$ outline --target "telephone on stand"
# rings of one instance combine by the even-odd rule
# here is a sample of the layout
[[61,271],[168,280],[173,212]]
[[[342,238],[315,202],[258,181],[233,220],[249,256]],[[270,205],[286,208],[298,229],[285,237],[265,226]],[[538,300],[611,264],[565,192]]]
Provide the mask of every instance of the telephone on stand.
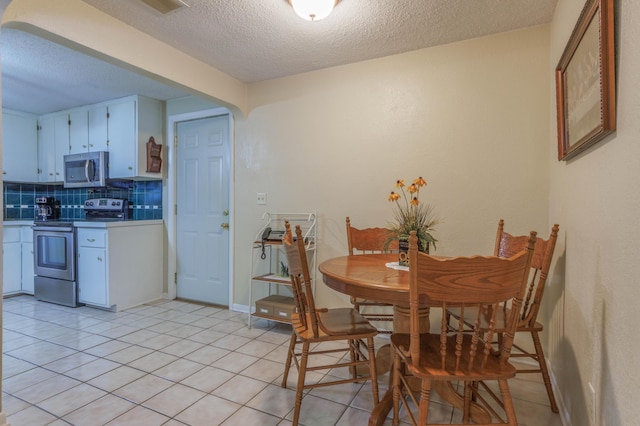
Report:
[[269,237],[272,231],[270,227],[266,227],[261,237],[261,259],[266,259],[265,247],[265,243]]
[[261,255],[261,259],[266,259],[265,246],[266,241],[270,240],[271,241],[280,241],[284,236],[284,231],[278,230],[273,231],[271,227],[266,227],[263,232],[261,239],[261,247],[262,251]]

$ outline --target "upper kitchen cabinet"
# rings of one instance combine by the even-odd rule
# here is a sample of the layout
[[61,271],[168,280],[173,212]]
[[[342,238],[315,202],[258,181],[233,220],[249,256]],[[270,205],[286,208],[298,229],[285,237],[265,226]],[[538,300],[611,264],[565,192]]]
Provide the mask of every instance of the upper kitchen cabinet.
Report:
[[2,158],[3,174],[3,179],[7,181],[22,182],[37,182],[38,178],[37,169],[38,169],[37,158],[37,141],[38,137],[37,130],[37,116],[8,110],[3,110],[2,133],[2,144],[3,154]]
[[63,182],[63,156],[70,153],[70,121],[68,112],[60,112],[62,113],[49,114],[41,116],[38,121],[38,181],[43,183],[58,182]]
[[109,106],[104,104],[97,104],[88,108],[88,151],[107,151],[109,146],[109,131],[108,127],[109,113]]
[[74,154],[86,152],[89,150],[89,129],[88,108],[82,107],[83,108],[78,108],[68,111],[69,119],[69,153]]
[[95,105],[89,108],[89,151],[96,151],[104,150],[109,152],[109,178],[160,178],[160,174],[147,172],[146,155],[146,144],[152,135],[157,143],[162,142],[164,109],[163,102],[137,95]]

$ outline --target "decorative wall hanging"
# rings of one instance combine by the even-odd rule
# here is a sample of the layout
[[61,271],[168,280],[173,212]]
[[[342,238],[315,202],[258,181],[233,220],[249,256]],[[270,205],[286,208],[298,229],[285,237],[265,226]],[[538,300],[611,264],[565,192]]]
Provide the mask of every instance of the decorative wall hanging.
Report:
[[153,136],[152,135],[146,145],[147,161],[147,172],[154,173],[160,173],[162,166],[162,160],[161,156],[162,146],[161,144],[156,144]]
[[557,126],[558,136],[558,160],[567,160],[598,142],[616,129],[614,49],[614,0],[587,0],[556,69]]

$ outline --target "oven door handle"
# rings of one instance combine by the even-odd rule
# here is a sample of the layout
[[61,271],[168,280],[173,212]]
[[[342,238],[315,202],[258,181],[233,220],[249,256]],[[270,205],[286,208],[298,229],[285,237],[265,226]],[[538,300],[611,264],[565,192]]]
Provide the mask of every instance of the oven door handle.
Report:
[[31,228],[35,231],[60,232],[71,232],[75,229],[71,226],[72,227],[64,226],[54,226],[38,225]]

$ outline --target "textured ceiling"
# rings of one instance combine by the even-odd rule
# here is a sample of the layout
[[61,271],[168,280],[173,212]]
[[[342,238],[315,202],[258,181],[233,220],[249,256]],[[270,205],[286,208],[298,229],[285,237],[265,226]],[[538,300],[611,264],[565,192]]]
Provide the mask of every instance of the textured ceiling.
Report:
[[[191,6],[163,15],[142,2],[135,0],[82,0],[106,13],[244,82],[251,83],[300,73],[518,29],[550,22],[557,0],[341,0],[328,18],[318,22],[305,21],[295,15],[287,0],[183,0]],[[180,93],[151,81],[64,48],[13,30],[3,30],[0,34],[2,69],[3,103],[6,107],[37,113],[49,112],[95,101],[124,96],[134,87],[140,88],[135,92],[162,99],[178,97]],[[75,80],[73,91],[64,85]],[[9,0],[0,0],[2,12]]]

